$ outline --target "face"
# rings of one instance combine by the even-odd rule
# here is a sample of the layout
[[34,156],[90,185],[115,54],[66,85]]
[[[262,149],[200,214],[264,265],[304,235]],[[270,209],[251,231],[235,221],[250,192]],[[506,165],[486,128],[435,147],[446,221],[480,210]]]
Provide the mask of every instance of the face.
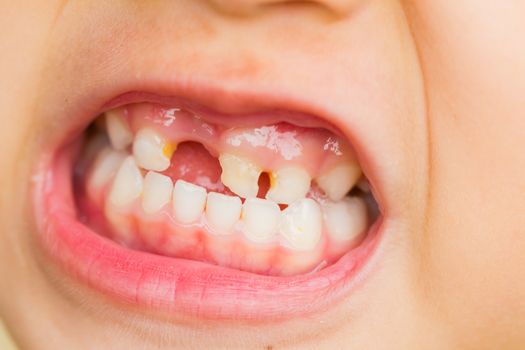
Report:
[[524,216],[525,160],[523,153],[525,70],[525,4],[518,0],[496,3],[467,0],[451,2],[424,0],[403,1],[337,0],[301,2],[272,0],[127,1],[2,3],[0,74],[1,148],[0,273],[4,282],[0,292],[0,313],[18,344],[25,349],[100,348],[124,349],[175,348],[331,349],[338,348],[517,348],[525,342]]

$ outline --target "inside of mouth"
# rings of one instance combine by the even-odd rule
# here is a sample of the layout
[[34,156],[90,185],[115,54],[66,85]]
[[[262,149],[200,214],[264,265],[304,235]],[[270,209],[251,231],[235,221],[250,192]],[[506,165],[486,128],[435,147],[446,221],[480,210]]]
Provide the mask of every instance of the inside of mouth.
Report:
[[271,116],[246,116],[241,122],[211,117],[191,109],[147,103],[138,103],[123,106],[107,111],[89,126],[84,133],[82,150],[76,162],[74,176],[75,197],[82,220],[96,232],[129,248],[167,256],[200,261],[264,275],[296,275],[316,271],[332,264],[362,243],[380,212],[350,142],[340,134],[322,126],[301,126],[281,113]]

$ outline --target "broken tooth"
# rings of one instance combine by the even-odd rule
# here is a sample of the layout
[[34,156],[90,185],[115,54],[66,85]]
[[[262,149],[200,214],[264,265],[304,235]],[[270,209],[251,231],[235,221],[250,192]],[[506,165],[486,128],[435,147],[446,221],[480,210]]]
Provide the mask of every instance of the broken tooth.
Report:
[[175,144],[171,143],[162,136],[152,129],[146,128],[139,130],[135,136],[133,143],[133,154],[139,166],[147,170],[162,171],[166,170],[170,165],[172,155],[176,148]]
[[142,197],[142,208],[146,213],[151,214],[158,212],[162,207],[169,203],[172,195],[173,187],[172,180],[167,176],[151,171],[145,175]]
[[338,242],[345,241],[350,241],[360,236],[365,231],[368,222],[367,215],[367,209],[365,201],[358,197],[348,197],[336,202],[330,202],[324,203],[322,209],[325,223],[329,236]]
[[347,193],[351,190],[360,178],[362,174],[361,169],[357,163],[348,163],[339,165],[333,168],[326,173],[318,177],[316,181],[319,186],[331,200],[338,201],[345,197]]
[[320,240],[322,231],[322,216],[321,209],[318,203],[312,199],[308,198],[304,198],[291,204],[283,211],[279,229],[281,235],[292,249],[304,251],[314,249]]
[[122,163],[116,175],[109,195],[109,199],[112,204],[122,207],[130,204],[141,195],[143,188],[143,177],[132,156],[128,156]]
[[189,224],[197,221],[200,219],[205,207],[207,195],[206,188],[181,180],[177,180],[174,187],[172,203],[174,216],[177,221],[184,224]]
[[242,213],[242,218],[244,225],[244,235],[250,240],[257,243],[269,243],[274,237],[278,230],[278,226],[281,215],[279,205],[272,201],[258,198],[249,198],[244,202]]
[[259,189],[258,183],[259,177],[262,171],[256,164],[244,158],[233,155],[228,153],[219,155],[219,160],[222,170],[221,179],[222,183],[230,189],[234,193],[241,197],[246,198],[256,197]]
[[311,178],[307,171],[300,167],[294,167],[289,167],[278,170],[269,174],[270,178],[270,188],[266,194],[266,198],[281,204],[290,204],[305,197],[311,186]]
[[123,150],[131,144],[133,140],[133,135],[131,130],[128,124],[120,114],[118,111],[113,110],[105,113],[106,118],[106,127],[107,131],[111,144],[115,149],[119,150]]
[[209,192],[206,205],[206,217],[211,228],[215,231],[222,234],[229,234],[234,226],[240,218],[242,204],[240,198],[236,196],[230,196],[214,192]]

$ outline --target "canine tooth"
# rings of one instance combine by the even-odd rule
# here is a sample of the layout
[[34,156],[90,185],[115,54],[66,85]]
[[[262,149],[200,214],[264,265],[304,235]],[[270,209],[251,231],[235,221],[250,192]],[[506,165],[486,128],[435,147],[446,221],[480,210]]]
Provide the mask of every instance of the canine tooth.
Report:
[[242,204],[240,198],[236,196],[230,196],[214,192],[209,192],[206,207],[206,217],[211,228],[219,232],[219,233],[228,234],[229,232],[240,218]]
[[282,212],[282,216],[280,224],[280,234],[285,239],[292,249],[301,250],[310,250],[314,248],[321,238],[322,228],[322,215],[320,207],[318,203],[312,199],[308,198],[304,198],[291,204]]
[[128,154],[122,151],[116,151],[109,147],[107,147],[98,154],[96,158],[91,172],[89,176],[88,184],[88,188],[99,188],[108,182],[117,172],[120,166]]
[[353,187],[357,182],[362,174],[361,169],[356,163],[348,163],[347,164],[339,165],[335,167],[326,173],[318,177],[316,181],[319,186],[327,195],[331,200],[336,201],[341,200]]
[[244,235],[250,240],[257,243],[263,243],[270,242],[277,232],[280,216],[281,215],[279,206],[275,202],[268,200],[257,198],[249,198],[244,202],[242,213],[242,219],[244,223]]
[[303,168],[297,167],[286,167],[270,174],[270,188],[266,194],[266,198],[282,204],[290,204],[305,197],[311,186],[311,177]]
[[364,200],[358,197],[347,197],[340,201],[336,202],[329,202],[324,204],[322,210],[323,210],[324,222],[326,226],[328,234],[337,241],[348,241],[353,239],[363,233],[367,225],[367,209]]
[[122,163],[116,175],[110,192],[109,199],[111,203],[117,206],[126,206],[132,202],[141,195],[143,187],[143,177],[132,156],[128,156]]
[[222,169],[221,180],[230,190],[239,196],[245,198],[256,197],[259,189],[258,182],[262,169],[252,162],[244,158],[229,154],[221,154],[219,157],[219,161]]
[[173,190],[173,184],[171,179],[167,176],[151,171],[146,174],[144,181],[144,185],[142,197],[142,207],[145,212],[151,214],[159,211],[164,205],[168,204],[171,198]]
[[155,131],[149,128],[145,128],[138,131],[133,142],[133,154],[139,166],[147,170],[162,171],[166,170],[170,165],[172,155],[176,148],[174,144],[169,142]]
[[200,219],[205,207],[207,194],[205,188],[182,180],[177,180],[174,187],[172,202],[174,215],[177,221],[184,224],[189,224],[197,221]]
[[129,126],[123,118],[115,111],[109,111],[105,113],[106,117],[106,126],[108,135],[111,143],[114,148],[118,150],[123,150],[132,143],[133,139],[133,135],[131,130]]

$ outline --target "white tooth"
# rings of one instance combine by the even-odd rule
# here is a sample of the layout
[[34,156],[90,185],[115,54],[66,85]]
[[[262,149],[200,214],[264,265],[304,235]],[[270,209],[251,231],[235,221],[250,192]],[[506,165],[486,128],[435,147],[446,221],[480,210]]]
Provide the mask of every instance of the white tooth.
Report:
[[133,135],[131,130],[127,122],[115,111],[109,111],[105,113],[106,117],[106,126],[108,135],[111,143],[114,148],[118,150],[123,150],[132,143],[133,139]]
[[364,232],[367,226],[367,209],[364,200],[358,197],[347,197],[340,201],[336,202],[328,202],[323,205],[323,210],[324,222],[326,226],[328,234],[337,241],[348,241],[354,239]]
[[287,167],[289,168],[284,168],[270,174],[270,188],[266,194],[266,198],[282,204],[290,204],[305,197],[311,186],[311,177],[303,168],[297,167]]
[[173,190],[173,184],[170,177],[151,171],[146,174],[144,181],[144,187],[142,197],[142,207],[145,212],[151,214],[159,211],[164,205],[168,204],[171,198]]
[[99,188],[109,182],[112,177],[114,176],[127,155],[127,153],[120,151],[115,151],[109,147],[105,147],[97,156],[91,171],[89,175],[88,184],[88,188],[93,189]]
[[173,194],[173,212],[177,221],[184,224],[189,224],[197,221],[200,219],[205,207],[207,194],[205,188],[182,180],[177,180],[174,187]]
[[282,212],[282,216],[280,224],[280,234],[287,242],[292,249],[299,250],[311,250],[316,246],[320,239],[322,231],[322,216],[319,204],[315,201],[309,198],[304,198],[291,204]]
[[257,165],[247,159],[230,154],[221,154],[219,157],[219,161],[222,169],[221,180],[231,191],[241,197],[245,198],[256,197],[259,189],[258,183],[259,177],[262,171]]
[[166,170],[170,165],[172,155],[176,147],[156,132],[156,131],[146,128],[138,131],[133,142],[133,154],[139,166],[147,170],[162,171]]
[[316,181],[319,186],[327,195],[332,201],[337,201],[343,198],[350,191],[360,178],[362,173],[358,164],[354,163],[347,163],[335,167],[326,173],[318,177]]
[[258,198],[248,198],[243,205],[242,217],[244,228],[243,232],[247,238],[256,243],[266,243],[271,241],[277,232],[281,213],[279,207],[275,202]]
[[109,199],[111,203],[117,206],[125,206],[130,204],[141,195],[143,187],[143,177],[132,156],[128,156],[122,163],[116,175],[110,192]]
[[219,233],[228,234],[230,233],[230,231],[240,218],[242,204],[240,198],[236,196],[230,196],[214,192],[209,192],[206,207],[206,216],[210,227]]

